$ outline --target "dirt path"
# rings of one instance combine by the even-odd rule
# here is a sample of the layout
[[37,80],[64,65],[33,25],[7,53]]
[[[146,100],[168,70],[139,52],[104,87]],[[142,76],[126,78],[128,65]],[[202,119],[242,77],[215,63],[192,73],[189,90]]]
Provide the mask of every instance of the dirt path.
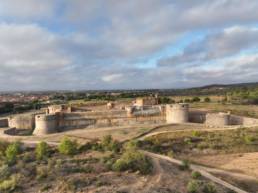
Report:
[[[207,178],[215,183],[219,184],[225,187],[238,193],[248,193],[248,192],[241,189],[226,182],[214,176],[208,172],[206,167],[198,166],[200,165],[191,164],[190,167],[191,170],[197,171],[201,173],[202,175],[203,176]],[[182,164],[182,161],[178,160],[165,156],[148,152],[147,151],[143,151],[145,154],[153,158],[156,158],[168,161],[175,164],[180,165]],[[226,172],[229,174],[235,175],[230,172]],[[217,172],[219,171],[218,169]],[[243,177],[242,175],[241,177]]]
[[[174,133],[182,131],[196,131],[197,129],[177,129],[170,131],[164,131],[152,132],[158,129],[162,128],[160,127],[153,130],[144,135],[139,136],[137,139],[139,140],[143,140],[147,138],[147,137],[151,137],[156,135],[170,133]],[[200,131],[211,131],[209,132],[216,131],[233,130],[235,130],[241,128],[238,126],[231,126],[233,127],[219,128],[208,128],[198,129],[199,132]],[[166,126],[168,126],[167,124]]]

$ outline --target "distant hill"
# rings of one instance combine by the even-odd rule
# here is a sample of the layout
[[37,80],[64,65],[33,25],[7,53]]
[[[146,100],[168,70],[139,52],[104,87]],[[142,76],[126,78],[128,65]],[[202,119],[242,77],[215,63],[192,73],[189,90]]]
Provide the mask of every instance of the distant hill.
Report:
[[215,84],[198,87],[189,88],[185,89],[169,89],[159,90],[159,93],[165,95],[211,95],[209,94],[223,95],[227,93],[228,92],[238,90],[246,90],[258,88],[258,82],[254,82],[250,83],[246,83],[230,84]]

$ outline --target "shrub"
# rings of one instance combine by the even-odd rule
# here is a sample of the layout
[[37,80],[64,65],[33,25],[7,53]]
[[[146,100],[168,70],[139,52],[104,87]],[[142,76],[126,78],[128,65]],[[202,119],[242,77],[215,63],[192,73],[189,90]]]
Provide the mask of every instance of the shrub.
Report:
[[34,154],[33,154],[30,152],[25,152],[22,157],[23,162],[28,163],[34,161],[35,161],[35,157]]
[[182,163],[183,164],[179,166],[179,169],[184,170],[188,170],[190,168],[190,164],[188,160],[183,160]]
[[6,179],[10,177],[11,173],[10,169],[8,165],[2,165],[0,168],[0,181],[6,180]]
[[208,97],[207,96],[204,100],[204,102],[210,102],[212,100]]
[[116,161],[116,159],[114,155],[112,154],[107,156],[106,156],[101,159],[101,162],[105,164],[106,168],[109,170],[111,170],[113,165]]
[[193,171],[191,175],[193,179],[199,179],[201,177],[201,173],[197,171]]
[[194,97],[193,99],[192,97],[192,102],[200,102],[202,100],[198,97]]
[[58,147],[59,152],[62,154],[69,155],[73,155],[77,153],[77,146],[78,146],[76,141],[73,141],[66,137],[64,137],[61,141],[60,145]]
[[7,163],[11,165],[16,163],[17,159],[17,155],[21,152],[21,146],[19,142],[14,142],[16,143],[13,143],[9,145],[8,146],[5,152],[6,159]]
[[202,190],[203,192],[204,193],[216,193],[217,191],[214,185],[210,183],[206,184],[205,184]]
[[109,145],[113,140],[111,135],[107,135],[103,137],[102,142],[101,142],[103,146],[109,146]]
[[233,190],[228,190],[227,193],[238,193]]
[[138,144],[138,141],[134,140],[132,140],[128,142],[124,145],[124,149],[127,150],[134,151],[132,150],[137,150],[139,142]]
[[245,144],[249,145],[250,144],[254,143],[256,139],[255,138],[254,136],[246,135],[245,137],[244,135],[244,140]]
[[110,143],[109,148],[109,150],[115,152],[119,152],[121,147],[120,143],[118,141],[114,140]]
[[49,157],[49,147],[47,143],[45,142],[41,142],[37,144],[35,151],[37,160],[42,160]]
[[200,183],[199,182],[195,180],[192,180],[188,183],[187,188],[187,192],[190,193],[198,193],[198,192],[200,188]]
[[200,137],[201,136],[201,132],[196,130],[192,131],[192,136],[195,137]]
[[174,153],[172,149],[171,152],[170,150],[167,154],[168,157],[173,158],[174,157]]
[[46,166],[40,166],[38,167],[37,168],[37,172],[36,170],[37,176],[35,177],[39,180],[46,178],[48,175],[48,170]]
[[103,152],[104,150],[103,145],[98,143],[93,143],[91,149],[95,151],[99,151]]
[[152,164],[148,157],[144,155],[144,154],[137,150],[136,145],[137,147],[137,142],[135,141],[129,141],[125,146],[125,151],[120,158],[121,159],[116,160],[112,167],[115,171],[123,171],[127,170],[134,171],[138,171],[142,174],[147,174],[151,172],[152,170]]
[[3,156],[4,156],[6,149],[8,145],[8,143],[4,141],[0,141],[0,157]]
[[11,192],[15,190],[17,188],[19,179],[20,177],[17,175],[13,175],[7,180],[5,180],[0,183],[0,192],[5,191]]
[[111,151],[118,152],[120,151],[120,145],[118,141],[114,140],[113,139],[111,135],[108,135],[104,136],[101,143],[102,149]]
[[192,139],[188,137],[184,138],[184,143],[188,145],[191,145],[192,143]]
[[141,152],[135,151],[137,152],[125,152],[121,157],[121,158],[116,161],[113,165],[113,169],[116,171],[122,171],[129,170],[135,172],[133,171],[138,171],[142,174],[146,174],[150,173],[152,169],[152,165],[150,160],[143,154]]

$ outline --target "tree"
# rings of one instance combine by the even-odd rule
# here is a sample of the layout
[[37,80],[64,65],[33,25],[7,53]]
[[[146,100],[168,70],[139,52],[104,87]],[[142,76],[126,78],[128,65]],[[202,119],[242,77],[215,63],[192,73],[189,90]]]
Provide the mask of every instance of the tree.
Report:
[[6,159],[7,163],[11,165],[15,164],[17,160],[17,156],[21,151],[20,143],[18,142],[14,142],[16,143],[13,143],[9,145],[8,146],[5,152]]
[[200,102],[201,99],[198,97],[194,97],[192,100],[192,102]]
[[207,96],[204,100],[204,102],[210,102],[212,100],[208,97]]
[[38,143],[35,150],[36,156],[36,157],[38,160],[42,160],[49,157],[49,147],[47,143],[42,141],[43,142]]
[[77,146],[78,146],[76,141],[73,141],[68,138],[69,137],[64,137],[61,141],[60,145],[58,147],[59,152],[62,154],[69,155],[73,155],[77,153]]

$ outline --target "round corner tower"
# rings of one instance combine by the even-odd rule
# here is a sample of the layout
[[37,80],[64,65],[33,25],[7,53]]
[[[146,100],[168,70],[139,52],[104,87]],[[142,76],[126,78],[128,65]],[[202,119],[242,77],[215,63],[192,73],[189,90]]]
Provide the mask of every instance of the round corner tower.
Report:
[[33,135],[44,135],[54,133],[58,132],[57,131],[57,118],[55,114],[49,114],[47,115],[45,114],[35,115],[35,129],[33,133]]
[[167,123],[187,123],[189,118],[189,104],[181,103],[179,104],[167,105],[166,108],[166,119]]

